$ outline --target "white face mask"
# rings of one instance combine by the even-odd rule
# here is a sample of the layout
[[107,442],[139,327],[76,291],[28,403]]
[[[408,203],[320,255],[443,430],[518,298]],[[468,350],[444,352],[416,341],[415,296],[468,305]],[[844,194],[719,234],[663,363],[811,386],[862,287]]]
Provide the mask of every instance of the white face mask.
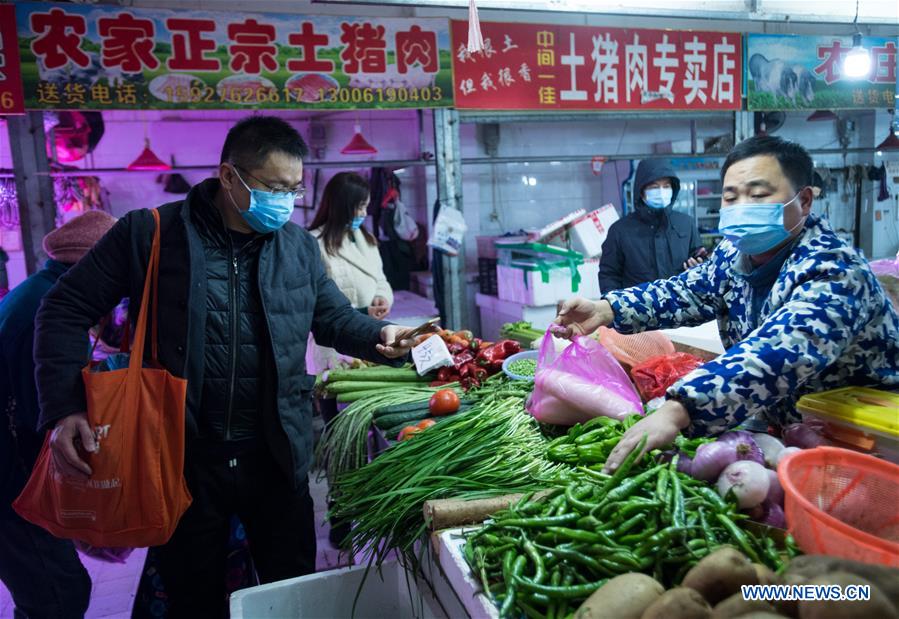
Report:
[[659,187],[645,190],[645,198],[644,200],[649,207],[656,209],[663,209],[668,207],[672,201],[674,193],[672,188],[668,187]]

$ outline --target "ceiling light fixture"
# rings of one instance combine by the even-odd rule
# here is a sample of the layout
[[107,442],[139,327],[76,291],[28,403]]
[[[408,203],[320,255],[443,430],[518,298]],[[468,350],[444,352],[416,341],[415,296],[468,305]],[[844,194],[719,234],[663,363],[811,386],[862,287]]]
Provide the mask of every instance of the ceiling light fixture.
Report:
[[846,55],[843,60],[843,72],[847,77],[857,79],[865,77],[869,75],[871,68],[871,57],[868,49],[865,48],[862,43],[862,35],[857,26],[859,10],[859,0],[856,0],[856,12],[853,24],[856,28],[856,32],[853,36],[852,41],[852,48]]
[[171,170],[171,166],[163,161],[151,150],[149,138],[145,138],[145,149],[140,153],[136,159],[127,166],[127,170],[132,171],[144,171],[148,170],[157,171]]
[[899,150],[899,122],[896,121],[896,117],[894,114],[894,110],[888,110],[891,120],[888,130],[888,135],[876,148],[878,152],[886,150]]
[[809,122],[816,122],[833,121],[838,120],[837,115],[833,112],[829,110],[816,110],[815,112],[808,116],[806,120]]
[[371,154],[377,154],[378,150],[366,140],[362,134],[360,124],[354,124],[354,134],[349,143],[341,150],[341,154],[348,155]]
[[847,77],[858,79],[869,75],[871,68],[871,59],[869,50],[862,45],[862,34],[856,33],[853,37],[853,44],[852,48],[845,57],[843,61],[843,70]]

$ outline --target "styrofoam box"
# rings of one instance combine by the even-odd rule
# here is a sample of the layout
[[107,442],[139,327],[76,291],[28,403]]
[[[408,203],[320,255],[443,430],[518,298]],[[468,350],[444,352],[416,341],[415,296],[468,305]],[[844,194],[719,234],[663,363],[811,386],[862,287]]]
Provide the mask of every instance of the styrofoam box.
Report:
[[588,258],[592,258],[600,255],[610,227],[620,218],[614,205],[608,204],[582,217],[571,225],[569,231],[572,248]]
[[554,305],[560,301],[576,296],[598,299],[600,293],[598,281],[599,261],[589,260],[578,267],[581,278],[577,291],[572,291],[571,271],[566,267],[549,269],[549,282],[543,283],[540,271],[527,271],[511,266],[497,265],[498,290],[498,298],[505,300],[512,301],[526,305],[541,306]]
[[350,619],[380,619],[386,617],[398,619],[443,619],[447,616],[438,602],[430,593],[427,586],[420,588],[416,580],[395,561],[383,563],[380,573],[373,569],[369,572],[353,613],[353,603],[366,571],[365,565],[328,571],[237,591],[230,598],[231,619],[307,618]]

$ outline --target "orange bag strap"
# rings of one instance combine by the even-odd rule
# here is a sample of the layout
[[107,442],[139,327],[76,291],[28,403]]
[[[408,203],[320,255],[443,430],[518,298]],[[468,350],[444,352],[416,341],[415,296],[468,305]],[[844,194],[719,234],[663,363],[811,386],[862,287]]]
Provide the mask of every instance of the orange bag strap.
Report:
[[[150,295],[155,294],[158,286],[158,275],[161,239],[159,211],[154,208],[151,212],[155,222],[155,228],[139,312],[135,330],[135,335],[129,362],[129,371],[139,372],[142,367],[147,326],[147,321],[150,308]],[[158,329],[156,313],[154,310],[152,320],[152,336],[151,349],[153,362],[157,360],[157,337]],[[155,296],[151,307],[155,310],[158,304]]]

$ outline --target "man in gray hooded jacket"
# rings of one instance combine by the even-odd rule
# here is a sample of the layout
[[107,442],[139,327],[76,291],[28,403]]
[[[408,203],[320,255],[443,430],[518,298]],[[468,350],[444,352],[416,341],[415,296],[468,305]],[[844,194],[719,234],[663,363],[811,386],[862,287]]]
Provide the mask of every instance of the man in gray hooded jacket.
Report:
[[694,218],[672,209],[680,189],[680,182],[669,161],[645,159],[640,162],[635,175],[635,210],[611,226],[603,246],[599,277],[600,288],[603,294],[611,291],[630,287],[659,279],[667,279],[702,261],[694,253],[702,247]]

